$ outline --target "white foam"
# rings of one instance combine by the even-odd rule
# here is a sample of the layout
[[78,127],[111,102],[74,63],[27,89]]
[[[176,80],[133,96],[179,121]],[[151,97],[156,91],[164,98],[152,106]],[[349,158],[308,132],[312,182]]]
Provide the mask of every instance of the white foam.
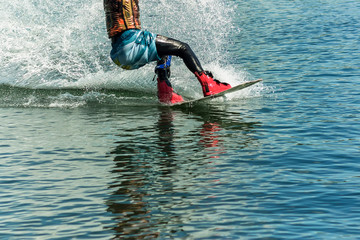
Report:
[[[8,84],[20,87],[57,89],[64,88],[97,89],[101,88],[112,89],[122,89],[152,94],[156,94],[156,82],[152,82],[154,64],[150,64],[138,70],[132,71],[125,71],[120,69],[111,62],[109,55],[111,45],[107,37],[102,2],[97,0],[86,1],[78,0],[65,2],[18,0],[14,0],[3,3],[0,13],[0,63],[0,84]],[[230,41],[228,34],[236,28],[231,18],[236,8],[234,3],[224,0],[182,0],[176,1],[168,0],[158,1],[140,1],[141,15],[142,24],[144,29],[181,40],[190,44],[202,63],[204,68],[211,71],[220,80],[235,85],[247,80],[252,80],[251,76],[240,67],[229,63],[228,54],[225,50]],[[189,72],[181,60],[174,58],[172,68],[172,81],[174,88],[186,96],[197,97],[201,96],[201,89],[194,75]]]

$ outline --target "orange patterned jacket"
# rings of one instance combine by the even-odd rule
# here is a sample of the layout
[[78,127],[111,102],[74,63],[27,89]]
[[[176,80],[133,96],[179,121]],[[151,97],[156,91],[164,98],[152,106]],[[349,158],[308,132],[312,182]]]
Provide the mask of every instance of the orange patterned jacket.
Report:
[[139,0],[104,0],[104,7],[106,18],[106,22],[107,30],[109,38],[111,38],[120,33],[126,30],[131,29],[141,29],[140,17],[139,6]]

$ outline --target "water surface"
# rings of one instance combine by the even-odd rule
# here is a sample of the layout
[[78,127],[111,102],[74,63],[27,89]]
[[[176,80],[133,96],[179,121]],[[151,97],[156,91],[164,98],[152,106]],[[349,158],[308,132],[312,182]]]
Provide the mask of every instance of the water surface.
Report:
[[[313,239],[358,239],[360,235],[359,216],[360,180],[358,159],[360,155],[359,98],[359,2],[350,0],[302,1],[204,1],[183,1],[178,2],[162,1],[157,4],[142,2],[143,23],[146,28],[188,41],[208,68],[222,80],[227,79],[233,84],[261,77],[264,82],[226,98],[188,107],[172,108],[161,106],[156,101],[156,84],[152,81],[154,64],[137,71],[125,72],[116,68],[108,58],[109,44],[105,34],[102,3],[78,1],[58,4],[52,8],[33,1],[5,3],[7,11],[1,10],[1,18],[0,117],[0,238],[5,239]],[[201,97],[201,89],[179,60],[174,60],[172,81],[177,90],[187,97]],[[166,15],[157,13],[162,9],[169,11],[184,10],[184,14]],[[57,22],[55,30],[43,22]],[[193,16],[193,7],[199,8],[199,16]],[[21,28],[11,29],[9,23],[15,23]],[[86,22],[89,28],[83,28],[81,22]]]

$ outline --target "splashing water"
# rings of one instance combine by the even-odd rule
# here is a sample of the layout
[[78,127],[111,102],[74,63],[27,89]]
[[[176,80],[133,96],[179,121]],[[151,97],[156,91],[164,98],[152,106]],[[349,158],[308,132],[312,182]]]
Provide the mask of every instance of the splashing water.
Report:
[[4,3],[7,11],[1,13],[3,16],[0,39],[2,43],[1,52],[1,60],[4,64],[1,70],[1,83],[7,83],[18,86],[35,87],[44,87],[42,86],[55,87],[63,86],[70,82],[75,82],[89,75],[100,71],[104,71],[106,65],[105,48],[103,47],[104,39],[101,35],[103,31],[100,20],[101,14],[101,3],[94,1],[87,3],[84,1],[57,3],[56,4],[49,1],[14,1]]
[[[102,1],[95,0],[89,1],[82,0],[54,2],[46,0],[15,0],[1,3],[0,18],[0,39],[1,43],[0,52],[0,85],[8,85],[18,87],[56,89],[60,88],[121,89],[155,94],[156,86],[152,81],[154,64],[150,64],[136,71],[124,71],[111,62],[109,55],[111,44],[107,37],[103,7]],[[212,70],[216,75],[231,76],[230,83],[241,81],[245,79],[247,75],[245,71],[232,68],[227,59],[226,47],[229,42],[229,33],[235,30],[231,17],[235,9],[234,3],[224,0],[182,0],[178,1],[162,0],[157,2],[147,1],[140,1],[142,27],[152,32],[181,40],[190,44],[203,64],[204,68]],[[174,59],[172,70],[172,83],[190,96],[198,93],[192,89],[198,84],[193,76],[179,59]]]

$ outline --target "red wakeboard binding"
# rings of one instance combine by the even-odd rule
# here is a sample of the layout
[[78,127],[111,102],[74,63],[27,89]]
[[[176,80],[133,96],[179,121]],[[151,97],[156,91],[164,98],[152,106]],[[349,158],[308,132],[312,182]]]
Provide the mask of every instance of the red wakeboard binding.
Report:
[[168,104],[172,104],[179,103],[184,101],[182,97],[176,93],[174,91],[169,80],[170,76],[170,72],[171,58],[173,56],[167,56],[160,60],[155,68],[155,72],[158,76],[157,80],[158,94],[158,98],[161,103]]
[[195,74],[202,87],[204,97],[216,94],[222,92],[231,88],[231,85],[227,83],[220,82],[219,80],[214,79],[212,73],[207,71],[204,71],[200,73],[196,72]]

